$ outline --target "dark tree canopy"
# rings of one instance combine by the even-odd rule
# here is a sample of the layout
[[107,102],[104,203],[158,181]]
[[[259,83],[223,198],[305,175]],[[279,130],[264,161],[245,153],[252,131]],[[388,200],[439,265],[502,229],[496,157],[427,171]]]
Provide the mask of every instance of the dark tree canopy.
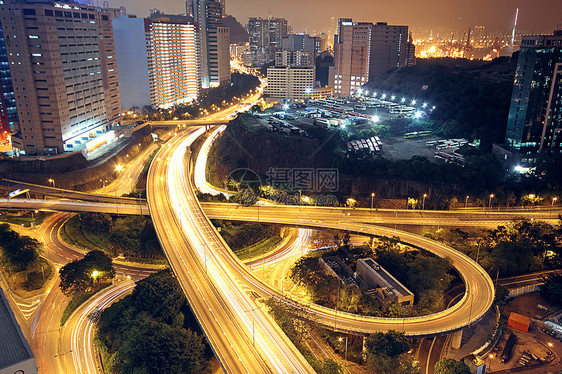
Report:
[[3,253],[13,270],[18,272],[27,270],[31,265],[35,263],[39,256],[39,251],[41,248],[41,244],[35,239],[25,236],[21,236],[16,232],[12,230],[8,224],[0,224],[0,246],[3,250]]
[[87,253],[83,259],[79,260],[75,260],[62,267],[59,272],[60,276],[60,287],[63,293],[68,294],[75,292],[83,292],[95,287],[95,281],[110,279],[115,277],[115,272],[111,258],[104,253],[96,250]]
[[366,342],[366,347],[369,353],[377,355],[385,355],[392,358],[401,355],[409,350],[410,346],[406,339],[405,335],[403,333],[391,330],[386,333],[376,333],[369,336]]
[[470,374],[470,370],[468,366],[463,362],[458,361],[450,358],[444,358],[436,363],[434,367],[434,374]]
[[186,300],[177,281],[173,278],[170,270],[166,269],[151,275],[138,283],[132,294],[109,307],[101,314],[95,339],[96,343],[101,350],[109,355],[107,373],[207,373],[208,363],[205,353],[205,345],[197,323],[187,304]]

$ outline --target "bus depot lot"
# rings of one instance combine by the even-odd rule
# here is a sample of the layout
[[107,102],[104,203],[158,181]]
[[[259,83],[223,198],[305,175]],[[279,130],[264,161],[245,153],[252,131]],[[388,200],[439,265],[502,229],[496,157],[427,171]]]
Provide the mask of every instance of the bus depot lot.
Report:
[[[435,152],[438,152],[434,146],[430,147],[425,145],[427,141],[436,140],[440,140],[442,139],[434,136],[424,137],[407,139],[400,137],[384,138],[382,139],[383,147],[381,153],[382,157],[393,161],[400,160],[408,160],[415,156],[425,157],[431,162],[443,162],[435,158]],[[450,153],[458,148],[444,149],[440,152]]]

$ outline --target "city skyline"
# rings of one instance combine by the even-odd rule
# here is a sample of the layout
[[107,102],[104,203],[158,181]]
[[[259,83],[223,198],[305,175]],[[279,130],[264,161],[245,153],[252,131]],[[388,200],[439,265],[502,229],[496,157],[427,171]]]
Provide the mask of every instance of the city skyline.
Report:
[[[270,16],[286,18],[295,32],[308,32],[326,30],[332,26],[331,17],[337,22],[337,18],[348,17],[363,21],[375,22],[380,21],[396,24],[409,25],[414,32],[420,29],[433,30],[461,30],[478,25],[483,25],[491,32],[511,31],[515,15],[515,10],[519,7],[518,31],[525,33],[550,33],[560,22],[559,15],[562,11],[562,2],[554,0],[542,0],[532,3],[522,0],[497,0],[490,4],[483,0],[477,0],[470,2],[435,0],[420,2],[412,0],[401,0],[397,8],[396,3],[380,2],[363,2],[359,0],[353,0],[346,2],[335,2],[330,6],[326,6],[326,2],[312,1],[303,3],[296,0],[289,0],[282,2],[266,2],[255,0],[229,0],[226,4],[226,13],[235,16],[241,24],[246,24],[249,17],[265,17]],[[113,7],[125,6],[130,14],[147,17],[150,9],[154,8],[154,4],[148,0],[112,0],[110,4]],[[163,12],[176,13],[185,12],[185,2],[178,0],[162,0],[157,7]],[[543,9],[550,9],[546,13]]]

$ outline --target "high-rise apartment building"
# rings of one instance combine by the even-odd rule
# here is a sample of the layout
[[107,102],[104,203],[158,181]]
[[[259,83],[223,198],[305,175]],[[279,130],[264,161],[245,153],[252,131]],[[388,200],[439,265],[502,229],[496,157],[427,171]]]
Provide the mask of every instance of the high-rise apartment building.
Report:
[[315,66],[275,66],[267,69],[268,84],[263,95],[270,99],[293,100],[303,100],[311,97],[314,86],[316,73]]
[[373,23],[357,23],[344,21],[340,23],[338,27],[338,34],[335,38],[336,41],[334,53],[334,94],[337,96],[347,96],[354,92],[368,82],[369,78],[371,59],[371,43],[373,31]]
[[276,63],[274,67],[268,67],[267,72],[268,84],[264,93],[268,99],[295,100],[303,100],[311,97],[314,89],[316,73],[316,69],[313,63],[312,54],[308,51],[298,51],[294,52],[284,51],[278,51],[275,59]]
[[184,18],[172,22],[166,17],[137,18],[133,16],[123,15],[113,20],[114,37],[117,50],[117,64],[120,86],[122,90],[122,106],[126,109],[136,106],[150,105],[156,108],[168,108],[176,105],[190,102],[197,99],[201,90],[201,67],[196,25]]
[[520,155],[522,163],[527,166],[533,166],[538,152],[562,152],[562,30],[557,30],[551,35],[535,35],[523,36],[519,53],[506,132],[505,145],[509,150],[514,151]]
[[0,139],[5,139],[7,135],[16,132],[18,128],[18,115],[13,85],[10,70],[10,64],[8,58],[8,54],[6,49],[4,35],[1,27],[0,29],[0,124],[0,130],[2,133]]
[[288,29],[289,31],[287,20],[283,18],[271,18],[263,19],[260,17],[251,17],[248,22],[247,29],[250,39],[250,50],[256,50],[267,51],[272,50],[274,52],[282,47],[282,40],[288,36]]
[[317,43],[317,39],[321,39],[305,34],[291,34],[286,37],[282,39],[281,46],[283,50],[290,51],[309,51],[315,58],[319,52],[320,43]]
[[389,25],[384,22],[379,22],[373,25],[371,44],[371,55],[369,79],[372,79],[382,75],[388,70],[407,66],[408,48],[408,26],[401,26]]
[[314,65],[313,53],[309,51],[304,50],[300,50],[293,52],[283,50],[285,51],[276,52],[275,59],[275,66],[309,66]]
[[342,97],[352,93],[370,80],[377,77],[391,69],[408,66],[408,54],[409,50],[408,43],[408,26],[392,26],[382,22],[375,24],[362,22],[360,23],[354,22],[350,19],[340,19],[338,23],[338,34],[334,38],[334,59],[335,63],[334,74],[334,93]]
[[0,1],[0,19],[18,114],[18,126],[12,140],[15,149],[30,154],[43,154],[50,155],[68,151],[82,150],[90,139],[100,136],[115,124],[121,110],[110,14],[100,9],[72,2],[57,2],[45,0],[27,1]]
[[201,57],[201,64],[202,70],[201,79],[203,88],[213,87],[230,84],[230,31],[228,27],[224,27],[222,21],[224,11],[222,2],[214,0],[192,0],[192,8],[194,20],[199,29],[199,46]]

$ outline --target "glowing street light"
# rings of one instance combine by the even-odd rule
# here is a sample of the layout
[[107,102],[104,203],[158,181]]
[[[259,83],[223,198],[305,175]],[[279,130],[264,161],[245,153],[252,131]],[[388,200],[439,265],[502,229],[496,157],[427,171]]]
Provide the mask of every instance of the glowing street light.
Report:
[[56,188],[55,184],[55,180],[51,178],[47,181],[50,183],[52,183],[54,189],[55,188]]
[[100,274],[97,270],[95,270],[92,272],[92,276],[94,279],[98,277]]
[[401,100],[402,103],[405,103],[406,99],[406,98],[403,97]]
[[394,102],[395,98],[395,95],[392,95],[391,97],[391,101],[392,99]]
[[117,172],[121,172],[123,169],[122,165],[118,164],[120,165],[116,165],[115,169]]
[[376,123],[377,122],[380,120],[379,116],[375,115],[372,116],[372,121]]
[[422,113],[418,111],[416,111],[414,115],[415,120],[416,119],[420,119],[422,117]]
[[492,199],[494,198],[494,194],[490,194],[489,199],[489,206],[490,210],[491,208]]
[[382,97],[382,99],[385,99],[387,95],[385,94],[383,94]]
[[465,201],[465,208],[467,208],[467,204],[469,197],[470,196],[466,196]]
[[557,197],[553,197],[552,200],[552,207],[554,205],[557,200]]
[[412,105],[414,105],[418,102],[415,100],[416,99],[412,100],[411,104],[412,102]]
[[373,204],[375,193],[371,193],[371,213],[373,209]]
[[423,197],[422,206],[422,210],[425,210],[425,199],[427,198],[427,194],[424,194]]
[[[347,348],[348,342],[348,338],[346,335],[345,340],[345,354],[344,367],[348,366],[347,365]],[[342,342],[344,338],[340,337],[338,339],[339,342]]]

